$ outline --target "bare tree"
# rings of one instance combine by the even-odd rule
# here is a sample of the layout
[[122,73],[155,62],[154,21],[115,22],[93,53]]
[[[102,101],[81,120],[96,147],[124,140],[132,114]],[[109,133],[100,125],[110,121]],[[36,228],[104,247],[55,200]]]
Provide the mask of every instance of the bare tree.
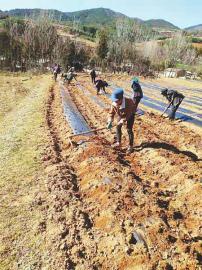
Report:
[[148,58],[151,62],[152,68],[158,72],[164,69],[165,49],[164,51],[162,44],[156,40],[151,40],[153,41],[144,42],[142,48],[142,52],[143,56]]
[[[112,36],[109,41],[109,50],[108,57],[109,61],[113,62],[117,65],[125,65],[129,64],[131,66],[135,65],[137,68],[137,60],[141,63],[141,54],[139,49],[145,41],[149,40],[154,37],[154,32],[136,22],[136,21],[128,19],[122,19],[117,21],[116,26],[116,31]],[[142,56],[144,62],[146,63],[145,58],[146,57]]]
[[184,56],[187,51],[187,50],[191,48],[191,40],[188,39],[183,32],[179,32],[181,33],[177,33],[175,37],[170,39],[166,42],[164,47],[165,51],[165,60],[166,65],[172,67],[176,66],[177,63],[182,61]]

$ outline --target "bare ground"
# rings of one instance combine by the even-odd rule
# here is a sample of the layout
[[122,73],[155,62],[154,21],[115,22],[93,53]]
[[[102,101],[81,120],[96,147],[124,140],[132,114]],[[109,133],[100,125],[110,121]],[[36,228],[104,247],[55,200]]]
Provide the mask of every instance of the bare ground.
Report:
[[[32,232],[41,240],[39,246],[40,252],[32,256],[37,246],[32,246],[22,252],[17,254],[14,261],[19,263],[9,269],[13,269],[61,269],[200,269],[201,265],[200,226],[201,222],[200,215],[201,203],[199,199],[201,188],[200,184],[201,176],[200,158],[201,136],[185,126],[170,122],[153,113],[149,112],[141,117],[137,117],[134,129],[135,133],[135,151],[130,155],[126,155],[127,137],[125,132],[123,150],[117,151],[110,147],[114,139],[114,134],[106,131],[90,137],[80,137],[75,140],[76,147],[71,147],[68,142],[68,136],[72,133],[63,115],[59,86],[54,86],[47,93],[47,101],[45,105],[45,116],[43,126],[44,137],[43,152],[40,159],[41,165],[40,173],[37,177],[38,186],[31,201],[29,210],[31,217],[37,207],[40,216],[36,229],[23,230],[26,235]],[[79,90],[76,85],[72,85],[69,89],[73,100],[88,123],[92,127],[101,127],[106,122],[107,113]],[[79,81],[95,95],[94,90],[85,77],[80,77]],[[22,234],[17,241],[22,248]],[[109,103],[106,97],[99,96],[104,102]],[[32,219],[27,219],[27,225],[31,223]],[[5,241],[9,245],[11,241]],[[14,249],[17,247],[14,241]],[[34,181],[33,186],[37,187]]]
[[[177,125],[161,119],[152,113],[146,114],[143,118],[137,119],[135,130],[139,135],[136,141],[136,151],[128,157],[124,151],[117,152],[110,147],[114,135],[105,132],[93,137],[77,139],[77,142],[83,139],[84,143],[77,147],[70,150],[67,144],[67,136],[70,131],[65,123],[58,123],[57,107],[60,111],[59,91],[57,89],[53,108],[54,114],[51,118],[60,150],[60,157],[71,169],[70,180],[74,185],[74,193],[66,210],[66,219],[71,220],[68,225],[69,232],[64,239],[68,267],[78,269],[176,269],[199,269],[200,257],[200,238],[199,234],[200,224],[199,214],[200,204],[198,197],[200,193],[200,184],[199,149],[201,140],[200,136],[182,126]],[[75,102],[91,127],[100,127],[106,120],[106,113],[95,104],[76,87],[72,86],[69,90]],[[176,133],[171,136],[174,127]]]

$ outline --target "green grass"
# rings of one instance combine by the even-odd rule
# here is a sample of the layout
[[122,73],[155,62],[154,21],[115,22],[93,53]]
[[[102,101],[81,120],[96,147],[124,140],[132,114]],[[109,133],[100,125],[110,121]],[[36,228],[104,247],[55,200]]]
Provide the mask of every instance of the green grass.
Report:
[[202,37],[192,37],[192,42],[195,43],[202,43]]

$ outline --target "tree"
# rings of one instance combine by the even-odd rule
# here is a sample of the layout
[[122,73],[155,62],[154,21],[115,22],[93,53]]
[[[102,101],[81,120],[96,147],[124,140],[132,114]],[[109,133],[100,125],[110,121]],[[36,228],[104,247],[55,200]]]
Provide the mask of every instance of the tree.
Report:
[[4,24],[4,28],[6,32],[7,40],[7,47],[3,49],[5,49],[5,64],[6,62],[9,66],[11,71],[15,71],[16,69],[17,64],[22,62],[21,61],[23,52],[23,43],[21,39],[21,36],[24,30],[24,21],[20,20],[12,19],[9,18],[5,20]]
[[142,53],[145,56],[143,57],[147,57],[151,62],[152,68],[159,71],[164,69],[165,49],[164,51],[162,44],[156,40],[152,40],[152,41],[145,42],[143,46]]
[[165,60],[167,64],[168,67],[174,67],[179,62],[183,62],[183,58],[187,51],[187,50],[191,48],[191,42],[190,38],[187,38],[185,34],[181,32],[179,33],[177,33],[175,37],[170,39],[166,42],[164,47],[165,51]]
[[9,63],[8,62],[8,61],[10,53],[10,38],[7,32],[5,31],[1,31],[0,34],[0,48],[1,68]]
[[9,63],[11,70],[15,70],[17,65],[23,66],[25,69],[38,66],[46,62],[51,61],[54,47],[57,42],[58,37],[56,28],[52,23],[47,17],[41,17],[37,20],[26,20],[26,21],[11,19],[6,19],[4,27],[8,36],[9,44],[6,55],[7,61]]
[[107,57],[108,49],[108,35],[106,31],[105,30],[101,30],[98,35],[99,36],[99,40],[97,48],[97,54],[100,59],[103,60]]
[[56,45],[54,49],[54,61],[61,64],[64,68],[66,70],[67,70],[69,66],[82,66],[88,62],[90,58],[90,51],[84,46],[79,43],[76,43],[72,41],[68,37],[64,38],[60,37],[58,40]]
[[140,53],[139,48],[143,46],[144,42],[154,37],[155,35],[153,31],[141,25],[133,20],[127,19],[119,19],[116,24],[116,30],[110,37],[108,45],[109,49],[108,58],[109,62],[111,62],[111,66],[118,65],[118,66],[123,65],[125,66],[130,65],[130,69],[135,66],[136,70],[140,70],[137,72],[142,72],[142,70],[145,70],[145,63],[150,63],[146,57]]
[[49,19],[49,18],[45,17],[41,18],[41,17],[36,21],[27,21],[24,33],[22,37],[24,41],[25,49],[26,59],[30,59],[28,61],[30,67],[32,66],[32,62],[35,65],[40,62],[41,63],[49,61],[52,59],[53,50],[57,42],[58,37],[57,35],[57,31],[55,27]]

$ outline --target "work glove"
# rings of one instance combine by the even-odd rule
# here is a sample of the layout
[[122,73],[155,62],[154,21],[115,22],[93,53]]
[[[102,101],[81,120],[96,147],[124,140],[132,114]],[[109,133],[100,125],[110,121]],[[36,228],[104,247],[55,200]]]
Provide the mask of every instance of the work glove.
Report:
[[112,121],[108,122],[107,127],[107,129],[111,129],[112,127],[112,122],[110,122]]

